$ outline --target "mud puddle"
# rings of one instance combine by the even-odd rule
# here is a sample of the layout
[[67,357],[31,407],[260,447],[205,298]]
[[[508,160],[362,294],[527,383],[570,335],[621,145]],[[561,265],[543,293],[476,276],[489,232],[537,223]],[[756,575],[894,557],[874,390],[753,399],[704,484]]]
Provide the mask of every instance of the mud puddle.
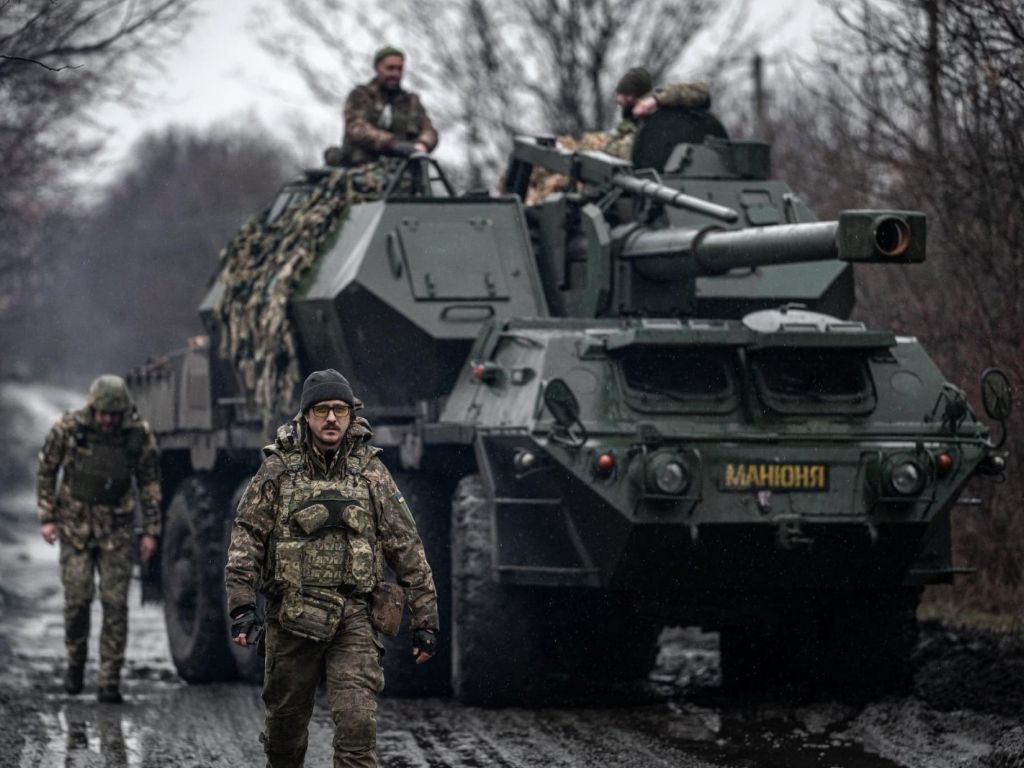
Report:
[[671,722],[669,727],[698,730],[710,717],[721,724],[704,738],[689,741],[694,753],[715,760],[719,765],[738,766],[761,766],[765,768],[816,768],[822,766],[842,766],[846,768],[898,768],[899,763],[865,751],[862,745],[844,732],[853,713],[845,712],[833,722],[824,723],[820,712],[811,708],[806,713],[779,711],[726,712],[723,717],[721,713],[705,710],[688,714],[684,705],[682,718]]

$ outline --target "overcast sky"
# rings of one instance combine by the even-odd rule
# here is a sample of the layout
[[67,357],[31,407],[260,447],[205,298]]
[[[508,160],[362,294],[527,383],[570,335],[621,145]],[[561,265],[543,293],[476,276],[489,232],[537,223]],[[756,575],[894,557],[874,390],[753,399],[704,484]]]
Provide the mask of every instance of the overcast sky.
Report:
[[145,80],[141,89],[145,96],[144,106],[139,108],[110,105],[100,113],[99,120],[111,139],[102,160],[101,176],[111,173],[123,159],[130,145],[144,133],[173,124],[204,127],[214,123],[236,120],[250,122],[255,118],[273,130],[276,123],[297,119],[324,120],[327,116],[307,94],[296,76],[274,63],[258,46],[254,27],[257,17],[252,0],[196,0],[197,15],[191,30],[182,43],[163,57],[162,72]]
[[[292,134],[290,127],[301,121],[324,147],[339,140],[341,128],[341,105],[331,111],[313,100],[295,74],[276,64],[256,43],[257,27],[273,28],[275,16],[280,18],[276,4],[268,4],[268,18],[261,19],[252,0],[196,0],[197,19],[183,43],[165,56],[164,73],[148,80],[143,89],[148,95],[143,108],[137,110],[110,105],[98,117],[111,139],[99,165],[91,167],[89,177],[101,181],[117,171],[133,141],[146,132],[174,124],[202,127],[232,120],[250,122],[254,119],[286,139]],[[817,0],[750,0],[752,23],[756,28],[770,25],[773,31],[765,53],[776,58],[788,51],[810,53],[813,28],[822,26],[828,15]]]

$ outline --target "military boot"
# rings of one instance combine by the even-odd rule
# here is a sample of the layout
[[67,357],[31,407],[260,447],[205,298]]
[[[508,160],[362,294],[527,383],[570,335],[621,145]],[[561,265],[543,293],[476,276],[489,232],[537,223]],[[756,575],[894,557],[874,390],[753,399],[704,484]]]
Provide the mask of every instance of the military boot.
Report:
[[81,692],[83,688],[84,672],[84,665],[69,664],[66,669],[64,677],[64,686],[65,690],[68,694],[75,695]]
[[100,703],[117,704],[121,704],[124,700],[117,684],[109,684],[107,685],[101,685],[98,690],[97,699]]

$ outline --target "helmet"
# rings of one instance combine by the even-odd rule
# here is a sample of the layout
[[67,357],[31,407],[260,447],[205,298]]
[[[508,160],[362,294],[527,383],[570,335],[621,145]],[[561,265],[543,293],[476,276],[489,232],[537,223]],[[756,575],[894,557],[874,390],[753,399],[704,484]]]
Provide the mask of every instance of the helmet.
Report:
[[100,376],[93,381],[88,391],[87,400],[88,405],[96,410],[115,412],[125,412],[132,406],[130,396],[125,380],[119,376],[111,374],[106,374]]

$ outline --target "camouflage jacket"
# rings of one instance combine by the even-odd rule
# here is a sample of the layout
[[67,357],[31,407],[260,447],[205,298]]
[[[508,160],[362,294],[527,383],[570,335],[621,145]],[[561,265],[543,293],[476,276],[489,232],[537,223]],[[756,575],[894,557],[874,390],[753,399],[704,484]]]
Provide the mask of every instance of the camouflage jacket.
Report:
[[[108,503],[90,503],[74,497],[68,477],[69,472],[108,438],[95,427],[90,407],[63,414],[50,430],[40,453],[37,476],[37,507],[40,524],[57,523],[62,540],[78,548],[83,548],[92,543],[111,548],[131,536],[134,525],[135,500],[130,484],[118,500]],[[161,498],[159,453],[154,435],[148,424],[134,410],[128,414],[119,434],[115,438],[123,438],[132,430],[138,437],[138,446],[127,467],[115,467],[113,473],[134,479],[142,509],[142,533],[155,536],[160,534],[160,508]],[[66,476],[58,491],[58,472],[63,469]]]
[[[705,83],[682,83],[664,86],[654,90],[652,94],[660,107],[670,108],[709,109],[711,103],[709,89]],[[632,156],[632,149],[636,132],[639,127],[638,121],[631,117],[623,119],[610,133],[603,151],[614,156],[629,160]]]
[[424,107],[416,94],[400,89],[393,93],[384,92],[375,79],[352,90],[346,100],[344,108],[344,130],[342,152],[342,164],[353,166],[375,161],[383,154],[388,154],[398,141],[421,142],[433,151],[438,142],[438,136]]
[[[387,564],[395,572],[398,582],[406,589],[412,628],[438,629],[437,597],[432,575],[412,514],[389,472],[377,456],[378,450],[368,444],[371,433],[368,423],[362,417],[353,420],[340,449],[330,464],[308,444],[301,420],[296,420],[302,446],[302,472],[309,481],[343,478],[349,472],[360,467],[358,483],[367,487],[376,523],[376,536]],[[267,446],[263,463],[247,487],[239,503],[229,546],[225,577],[228,611],[254,604],[257,588],[274,598],[272,557],[275,530],[282,507],[280,496],[284,475],[289,469],[276,446]]]

